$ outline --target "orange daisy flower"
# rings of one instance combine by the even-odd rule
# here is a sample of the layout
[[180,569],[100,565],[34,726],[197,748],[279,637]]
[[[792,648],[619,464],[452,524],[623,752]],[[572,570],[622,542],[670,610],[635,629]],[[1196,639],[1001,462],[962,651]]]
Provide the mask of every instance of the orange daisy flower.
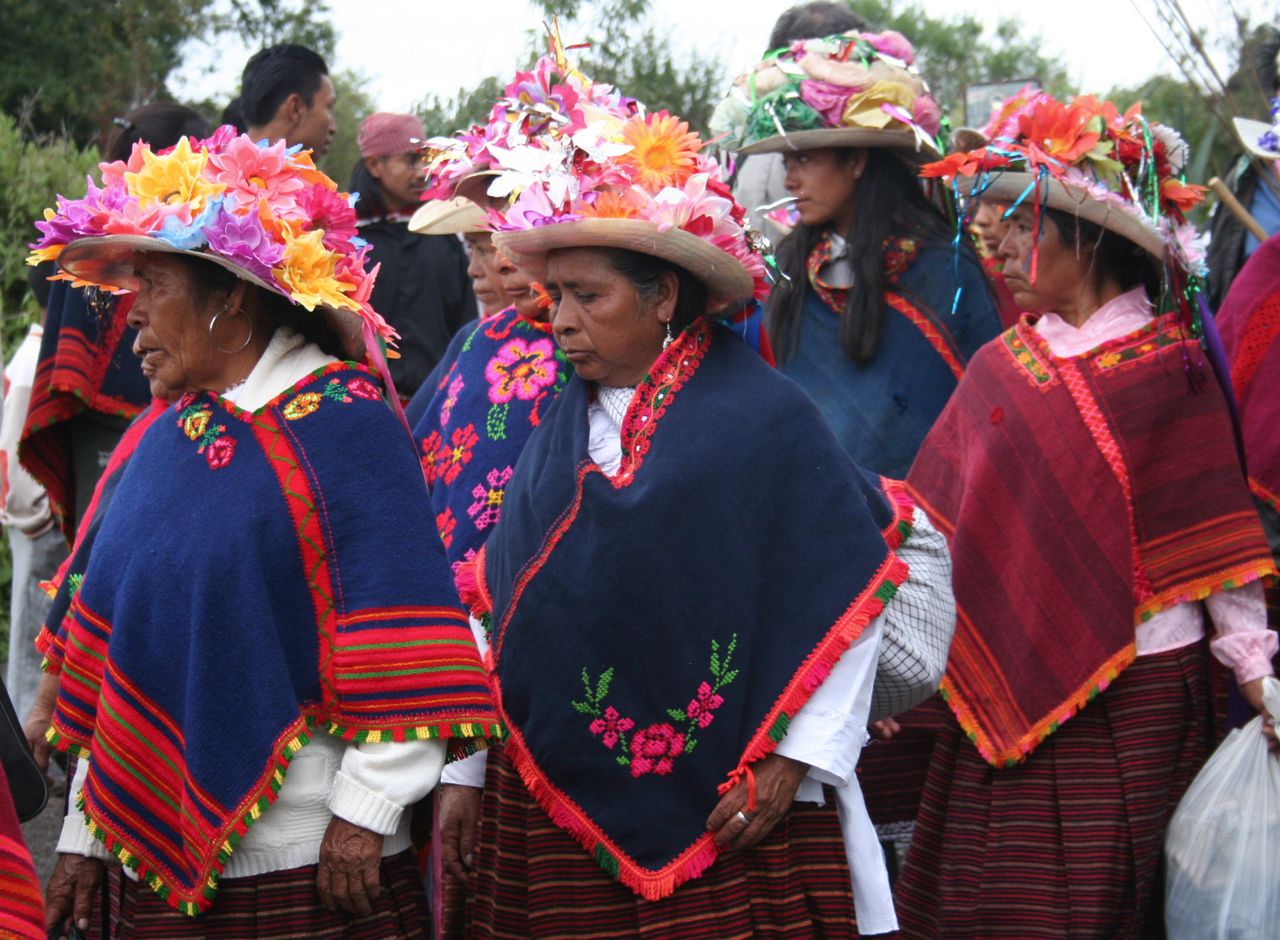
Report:
[[679,120],[664,110],[644,117],[637,116],[624,123],[622,135],[625,143],[632,145],[633,149],[617,158],[620,164],[633,168],[635,172],[635,182],[648,192],[655,193],[667,186],[681,186],[697,169],[696,155],[702,144],[698,135],[690,131],[687,123]]
[[643,197],[631,188],[621,193],[603,191],[598,194],[593,204],[582,204],[581,213],[584,217],[595,218],[614,218],[623,219],[636,217],[644,203]]

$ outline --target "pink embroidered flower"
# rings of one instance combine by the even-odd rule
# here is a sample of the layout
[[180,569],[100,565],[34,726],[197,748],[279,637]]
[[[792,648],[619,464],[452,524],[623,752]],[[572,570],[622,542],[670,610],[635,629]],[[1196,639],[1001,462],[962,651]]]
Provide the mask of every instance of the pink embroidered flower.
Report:
[[654,724],[636,733],[631,740],[631,776],[636,777],[650,773],[665,775],[672,771],[675,758],[683,754],[685,743],[685,736],[674,729],[669,723]]
[[605,709],[603,716],[595,719],[589,726],[592,733],[601,737],[602,743],[608,748],[612,749],[618,742],[620,733],[629,732],[634,726],[634,721],[629,718],[621,717],[611,705]]
[[478,484],[471,490],[475,501],[468,508],[468,515],[473,519],[476,530],[483,530],[498,522],[505,493],[505,487],[513,472],[513,468],[509,466],[501,470],[495,469],[490,471],[486,478],[487,486]]
[[706,728],[714,719],[713,711],[723,704],[724,698],[718,694],[713,694],[711,687],[708,682],[702,682],[698,689],[697,697],[688,704],[686,714],[691,720],[696,719],[699,728]]
[[348,381],[346,386],[349,393],[361,399],[373,401],[379,400],[381,397],[379,390],[373,383],[366,379],[358,377]]
[[494,404],[504,404],[515,398],[523,400],[533,400],[556,381],[556,365],[553,346],[550,340],[541,337],[527,342],[523,339],[515,338],[503,346],[497,354],[486,366],[485,377],[490,384],[489,397]]
[[440,409],[440,420],[442,426],[447,426],[451,415],[452,409],[456,404],[460,393],[464,387],[464,380],[462,376],[458,375],[449,383],[447,396]]
[[447,508],[437,515],[435,520],[440,537],[443,544],[446,548],[450,547],[453,539],[453,533],[456,526],[456,519],[453,514],[451,509]]
[[465,465],[472,459],[474,447],[479,440],[473,423],[463,427],[454,429],[449,446],[440,446],[436,455],[437,475],[447,484],[454,483]]
[[227,466],[230,462],[235,452],[236,442],[233,438],[221,436],[204,448],[204,454],[209,467],[215,470]]

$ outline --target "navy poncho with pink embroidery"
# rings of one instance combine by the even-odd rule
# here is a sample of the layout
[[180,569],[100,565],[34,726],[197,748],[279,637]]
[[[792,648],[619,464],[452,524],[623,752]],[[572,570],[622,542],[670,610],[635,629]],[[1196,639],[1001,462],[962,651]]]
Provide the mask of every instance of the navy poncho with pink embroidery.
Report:
[[722,785],[775,748],[791,720],[838,659],[894,594],[907,569],[892,552],[907,530],[910,504],[900,490],[864,473],[848,458],[805,395],[729,331],[699,320],[663,352],[637,390],[623,421],[621,467],[610,478],[588,457],[588,383],[572,378],[528,441],[506,492],[503,518],[458,582],[476,611],[491,613],[491,675],[509,732],[508,754],[539,803],[613,875],[645,898],[660,899],[713,864],[718,850],[704,827]]

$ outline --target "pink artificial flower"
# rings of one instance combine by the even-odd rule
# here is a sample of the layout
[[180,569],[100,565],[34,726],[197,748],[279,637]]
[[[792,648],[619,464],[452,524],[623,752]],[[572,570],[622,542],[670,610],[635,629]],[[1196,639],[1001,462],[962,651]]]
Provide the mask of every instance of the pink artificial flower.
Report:
[[864,34],[864,38],[880,53],[900,60],[907,65],[913,65],[915,60],[914,50],[910,42],[902,34],[892,30],[887,30],[877,34]]
[[939,132],[941,125],[941,113],[936,101],[929,95],[920,95],[915,100],[912,106],[912,116],[914,121],[931,136],[936,136]]
[[830,127],[837,127],[841,126],[844,109],[854,91],[852,87],[839,85],[826,81],[806,79],[800,83],[800,98],[820,115],[824,124]]
[[323,185],[316,184],[304,188],[297,196],[297,207],[305,230],[323,230],[322,245],[332,251],[343,253],[348,252],[357,233],[357,215],[347,196],[336,192]]
[[234,138],[219,152],[210,152],[208,159],[209,174],[212,180],[226,186],[225,197],[238,213],[248,212],[255,208],[260,200],[266,203],[273,217],[291,219],[299,218],[297,198],[306,185],[286,159],[286,142],[281,140],[270,146],[260,147],[246,135]]

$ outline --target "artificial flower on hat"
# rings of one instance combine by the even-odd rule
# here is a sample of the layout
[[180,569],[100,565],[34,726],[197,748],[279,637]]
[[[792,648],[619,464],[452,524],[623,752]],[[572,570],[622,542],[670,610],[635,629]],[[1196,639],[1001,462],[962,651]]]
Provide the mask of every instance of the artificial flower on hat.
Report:
[[945,180],[970,201],[983,195],[1020,205],[1024,200],[1072,212],[1130,239],[1157,257],[1169,257],[1191,275],[1204,275],[1203,247],[1185,214],[1204,198],[1204,187],[1186,183],[1184,173],[1189,147],[1173,128],[1147,121],[1137,103],[1122,113],[1113,103],[1086,94],[1063,102],[1046,93],[1025,89],[997,110],[986,130],[989,139],[984,146],[953,154],[922,167],[921,176]]
[[842,34],[800,41],[771,53],[752,70],[738,77],[712,118],[711,129],[728,149],[748,153],[845,146],[887,146],[932,156],[940,151],[937,141],[942,114],[914,65],[915,53],[908,39],[893,30],[876,33],[852,31]]
[[[144,142],[136,143],[128,160],[100,164],[101,184],[89,177],[83,198],[57,197],[57,205],[35,223],[42,236],[32,244],[28,264],[58,259],[69,244],[90,238],[131,235],[130,249],[176,251],[203,256],[311,311],[322,307],[356,316],[381,339],[392,340],[397,334],[367,302],[377,269],[367,269],[367,245],[357,237],[353,199],[314,166],[309,150],[279,142],[256,141],[226,125],[204,140],[183,138],[176,146],[157,152]],[[74,271],[61,270],[54,276],[76,284],[116,290],[128,285],[97,280],[95,272],[119,274],[120,268],[76,266]]]
[[573,183],[569,175],[550,176],[552,169],[564,167],[567,157],[578,155],[586,161],[604,161],[626,149],[616,139],[622,122],[640,110],[638,103],[621,95],[610,85],[593,82],[568,63],[557,44],[552,53],[541,57],[530,71],[518,71],[490,111],[487,121],[452,136],[430,138],[424,147],[426,184],[423,201],[453,198],[462,182],[481,174],[491,177],[483,191],[496,199],[508,198],[536,179],[566,188]]

